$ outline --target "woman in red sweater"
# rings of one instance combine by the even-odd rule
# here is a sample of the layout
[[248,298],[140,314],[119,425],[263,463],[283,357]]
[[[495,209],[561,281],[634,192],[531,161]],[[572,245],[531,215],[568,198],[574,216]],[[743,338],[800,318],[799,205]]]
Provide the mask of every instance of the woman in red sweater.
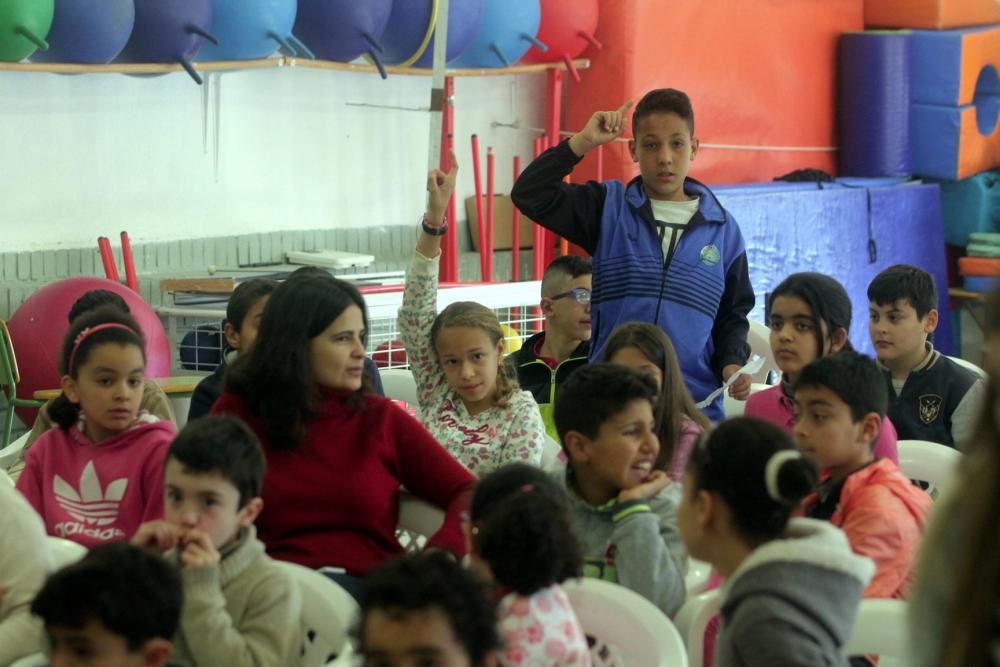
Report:
[[362,294],[344,281],[312,271],[294,275],[274,291],[264,311],[256,343],[248,354],[240,357],[226,375],[224,390],[211,412],[232,414],[245,420],[262,440],[268,466],[263,485],[264,508],[256,522],[258,534],[272,557],[316,568],[343,568],[348,577],[333,577],[349,589],[374,566],[403,550],[396,538],[400,486],[446,511],[443,527],[428,540],[428,546],[446,549],[462,556],[465,550],[461,521],[475,479],[413,418],[384,398],[367,392],[364,371],[367,316]]

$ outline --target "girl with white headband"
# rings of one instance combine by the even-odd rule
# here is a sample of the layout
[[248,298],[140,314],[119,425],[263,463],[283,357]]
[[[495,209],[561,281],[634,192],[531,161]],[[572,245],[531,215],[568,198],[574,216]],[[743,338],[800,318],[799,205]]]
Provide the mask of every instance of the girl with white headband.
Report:
[[850,633],[862,591],[875,569],[870,560],[853,554],[843,533],[828,523],[809,519],[790,519],[793,509],[815,486],[818,474],[813,463],[800,455],[785,432],[773,424],[749,418],[727,420],[700,440],[693,450],[685,474],[683,497],[678,512],[678,528],[691,556],[711,563],[726,581],[723,588],[722,625],[717,644],[715,662],[717,667],[776,665],[787,667],[849,664],[840,652]]
[[89,546],[129,539],[143,522],[163,517],[163,464],[175,431],[171,421],[162,421],[140,409],[146,360],[144,337],[133,317],[114,307],[105,307],[78,317],[64,337],[59,364],[62,392],[49,406],[49,415],[58,426],[45,432],[28,453],[25,467],[17,482],[17,487],[43,519],[48,533]]

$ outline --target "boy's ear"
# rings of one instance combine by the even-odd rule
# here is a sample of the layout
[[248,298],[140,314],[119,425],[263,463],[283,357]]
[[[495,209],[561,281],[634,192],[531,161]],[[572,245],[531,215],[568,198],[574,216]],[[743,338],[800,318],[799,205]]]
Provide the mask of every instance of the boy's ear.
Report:
[[586,462],[590,459],[588,449],[589,439],[581,433],[574,431],[569,431],[563,435],[562,440],[563,446],[570,463],[577,462]]
[[553,304],[552,300],[548,297],[542,297],[539,304],[540,310],[543,317],[549,317],[553,312]]
[[700,529],[705,530],[713,521],[717,513],[717,506],[715,502],[715,498],[706,490],[702,489],[697,492],[693,503],[695,510],[697,523]]
[[700,140],[696,137],[692,137],[692,143],[691,160],[693,161],[697,154],[700,147]]
[[63,394],[64,393],[71,403],[77,404],[81,401],[77,390],[76,383],[71,376],[67,374],[62,376],[60,383]]
[[882,418],[875,412],[869,412],[861,418],[861,431],[860,436],[866,444],[873,444],[879,436],[881,430]]
[[238,350],[240,345],[240,333],[233,327],[231,323],[226,322],[223,328],[223,332],[227,343],[232,349]]
[[636,151],[636,143],[634,138],[628,140],[628,146],[629,152],[634,163],[638,163],[638,157]]
[[244,528],[254,523],[254,522],[259,515],[263,508],[263,500],[259,497],[254,497],[247,502],[242,509],[239,510],[239,526]]
[[939,317],[939,313],[937,309],[931,309],[925,316],[923,325],[925,333],[933,333],[938,325]]
[[140,650],[143,657],[143,662],[145,667],[164,667],[167,663],[172,651],[172,644],[170,640],[159,638],[155,638],[146,642]]

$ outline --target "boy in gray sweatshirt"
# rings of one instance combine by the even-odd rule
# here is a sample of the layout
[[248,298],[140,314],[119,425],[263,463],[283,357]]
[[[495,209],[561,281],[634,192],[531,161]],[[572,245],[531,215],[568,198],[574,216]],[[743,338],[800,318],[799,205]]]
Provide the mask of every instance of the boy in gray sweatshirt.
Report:
[[553,475],[566,489],[573,521],[584,551],[584,575],[619,583],[648,599],[668,615],[674,615],[685,600],[686,552],[677,530],[676,509],[680,493],[664,472],[653,469],[659,449],[653,413],[653,400],[658,388],[651,377],[634,370],[610,364],[595,364],[578,369],[559,388],[553,414],[568,464],[553,471]]

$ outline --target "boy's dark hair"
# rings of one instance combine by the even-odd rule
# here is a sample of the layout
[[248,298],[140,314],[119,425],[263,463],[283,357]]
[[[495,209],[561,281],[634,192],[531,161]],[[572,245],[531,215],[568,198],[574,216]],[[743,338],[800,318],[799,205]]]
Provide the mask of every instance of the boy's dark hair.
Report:
[[869,301],[881,306],[891,304],[900,299],[906,299],[915,310],[918,318],[921,319],[938,306],[938,297],[934,278],[929,272],[912,265],[898,264],[885,269],[874,278],[868,287],[867,294]]
[[656,113],[673,113],[677,115],[687,123],[691,136],[694,137],[694,114],[691,102],[687,94],[681,91],[671,88],[653,89],[646,93],[634,109],[632,117],[632,133],[634,138],[638,139],[638,127],[641,120],[647,116]]
[[[832,337],[836,330],[842,328],[849,333],[852,317],[852,304],[846,290],[836,279],[824,274],[812,272],[802,272],[789,275],[769,294],[767,303],[769,326],[770,324],[770,308],[777,297],[795,297],[801,299],[811,310],[817,346],[816,357],[822,356],[824,347],[824,324],[827,330],[827,336]],[[848,339],[843,349],[854,349]]]
[[[73,320],[62,341],[58,371],[62,375],[68,375],[75,379],[79,378],[79,370],[88,360],[93,350],[99,346],[108,343],[123,345],[135,345],[140,349],[144,362],[146,357],[144,336],[138,324],[130,314],[113,305],[103,305],[94,310],[85,312]],[[49,417],[62,429],[67,430],[78,421],[80,410],[79,405],[70,402],[63,392],[48,405]],[[103,324],[121,325],[93,332],[83,337],[77,345],[77,340],[85,331]]]
[[777,470],[776,481],[777,499],[768,490],[766,470],[771,457],[782,451],[796,451],[790,436],[780,428],[768,422],[748,417],[739,417],[726,420],[713,430],[703,434],[689,456],[687,471],[693,494],[705,490],[719,495],[728,506],[736,528],[745,539],[756,545],[781,537],[784,532],[792,512],[802,499],[814,490],[818,477],[818,470],[810,459],[799,455],[784,461]]
[[178,627],[182,604],[182,589],[179,571],[159,554],[122,542],[95,546],[79,561],[52,574],[31,604],[32,613],[41,618],[46,626],[80,628],[92,619],[98,621],[110,632],[124,638],[130,651],[137,651],[149,640],[159,638],[172,640]]
[[239,493],[239,508],[244,507],[248,501],[261,495],[262,480],[266,470],[266,461],[259,439],[243,421],[237,418],[215,415],[209,415],[187,424],[170,446],[168,457],[174,459],[183,466],[186,471],[196,474],[206,474],[217,473],[235,486]]
[[504,587],[526,596],[570,578],[582,576],[582,552],[572,526],[565,492],[552,478],[537,467],[519,463],[514,463],[503,467],[483,478],[476,486],[470,509],[470,518],[475,530],[473,541],[480,557],[487,562],[496,581]]
[[95,289],[86,292],[76,300],[70,309],[68,315],[68,321],[71,325],[74,320],[83,314],[97,309],[97,308],[110,305],[118,308],[127,313],[131,313],[130,308],[124,298],[119,293],[104,289]]
[[582,276],[591,275],[593,271],[591,259],[575,255],[564,255],[553,260],[545,270],[542,280],[541,291],[542,296],[550,297],[561,291],[566,281]]
[[576,431],[591,439],[596,438],[603,424],[622,411],[633,400],[647,400],[653,408],[657,389],[655,381],[648,375],[632,369],[608,363],[599,363],[581,367],[573,373],[558,387],[553,413],[555,423],[561,441],[569,431]]
[[858,422],[867,414],[874,412],[881,418],[885,416],[887,408],[887,390],[885,378],[871,358],[852,350],[844,350],[812,362],[803,369],[794,388],[795,392],[806,387],[824,387],[838,396],[850,409],[853,421]]
[[360,623],[355,631],[361,653],[365,652],[364,638],[366,621],[372,612],[380,611],[394,618],[404,617],[411,613],[434,609],[439,610],[446,618],[458,643],[464,647],[474,667],[480,667],[488,655],[500,647],[495,604],[484,582],[444,552],[432,551],[408,555],[388,561],[371,572],[365,580],[360,602]]
[[255,278],[239,284],[233,291],[226,308],[226,323],[230,324],[237,332],[241,331],[247,314],[257,301],[263,297],[271,294],[278,286],[277,281],[261,278]]

